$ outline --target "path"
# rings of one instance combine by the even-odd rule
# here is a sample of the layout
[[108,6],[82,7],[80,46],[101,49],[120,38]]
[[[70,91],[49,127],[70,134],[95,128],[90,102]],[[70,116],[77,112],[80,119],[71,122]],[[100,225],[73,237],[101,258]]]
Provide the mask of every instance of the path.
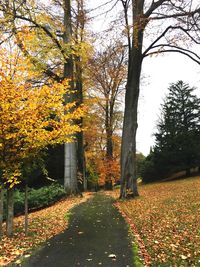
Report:
[[86,202],[79,205],[72,210],[72,215],[70,216],[69,227],[65,232],[56,236],[49,241],[44,248],[39,251],[36,255],[31,257],[28,263],[27,263],[22,266],[29,267],[74,267],[78,266],[83,267],[96,267],[100,266],[105,267],[133,267],[132,258],[133,260],[131,243],[128,237],[128,230],[123,218],[119,213],[112,205],[112,199],[106,196],[101,193],[97,193],[94,198],[91,199]]

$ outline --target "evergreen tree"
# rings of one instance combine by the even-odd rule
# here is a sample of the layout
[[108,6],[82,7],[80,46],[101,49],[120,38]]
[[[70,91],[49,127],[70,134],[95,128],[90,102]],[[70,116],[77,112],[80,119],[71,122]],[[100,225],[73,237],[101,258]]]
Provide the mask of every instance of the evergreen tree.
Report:
[[156,144],[150,157],[146,157],[149,162],[145,166],[151,166],[151,176],[152,172],[156,176],[153,178],[148,177],[148,171],[146,168],[146,180],[161,178],[180,170],[186,170],[187,174],[190,175],[190,169],[200,165],[200,100],[194,93],[195,88],[191,88],[190,86],[182,81],[178,81],[177,83],[173,84],[169,87],[169,92],[162,106],[161,116],[157,126],[157,133],[155,134]]

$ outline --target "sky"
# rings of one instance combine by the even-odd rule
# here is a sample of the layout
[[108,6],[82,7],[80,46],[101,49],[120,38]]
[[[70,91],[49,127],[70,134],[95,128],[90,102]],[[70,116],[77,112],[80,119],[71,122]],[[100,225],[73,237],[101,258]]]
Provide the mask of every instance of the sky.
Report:
[[171,83],[175,83],[179,80],[182,80],[187,83],[192,87],[196,87],[197,89],[195,93],[200,97],[200,68],[198,64],[187,58],[182,55],[176,54],[167,54],[169,55],[148,58],[144,59],[143,66],[144,83],[141,87],[138,115],[138,121],[137,144],[137,150],[141,152],[146,156],[149,152],[150,148],[154,143],[154,139],[152,135],[156,129],[156,122],[159,116],[161,110],[160,106],[164,98],[167,93],[167,89]]
[[[167,89],[171,83],[175,83],[179,80],[182,80],[191,86],[197,87],[196,93],[200,96],[200,66],[196,63],[182,55],[177,53],[169,53],[162,56],[144,58],[142,69],[142,82],[140,90],[140,95],[138,113],[138,128],[136,141],[137,143],[137,151],[142,153],[146,156],[150,152],[150,147],[154,145],[153,133],[155,133],[156,127],[156,122],[158,119],[160,112],[160,107],[167,92]],[[95,32],[100,32],[106,28],[107,22],[111,20],[115,17],[116,7],[112,13],[95,18],[92,27]],[[105,0],[94,0],[96,1],[89,0],[89,4],[91,7],[95,7],[105,2]],[[200,55],[200,49],[198,46],[197,50]]]

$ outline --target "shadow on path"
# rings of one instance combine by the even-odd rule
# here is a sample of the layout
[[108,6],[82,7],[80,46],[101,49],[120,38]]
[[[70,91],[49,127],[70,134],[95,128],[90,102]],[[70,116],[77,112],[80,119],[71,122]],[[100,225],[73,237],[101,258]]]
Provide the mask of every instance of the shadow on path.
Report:
[[[33,266],[36,267],[51,267],[74,267],[78,266],[83,267],[96,267],[100,266],[107,267],[133,267],[133,259],[131,242],[128,236],[128,229],[124,220],[117,210],[112,205],[113,200],[101,193],[97,193],[95,197],[80,205],[72,209],[69,222],[69,227],[65,232],[54,237],[49,240],[45,247],[40,250],[36,255],[32,256],[29,261],[22,266],[29,267]],[[51,222],[56,224],[56,220]]]

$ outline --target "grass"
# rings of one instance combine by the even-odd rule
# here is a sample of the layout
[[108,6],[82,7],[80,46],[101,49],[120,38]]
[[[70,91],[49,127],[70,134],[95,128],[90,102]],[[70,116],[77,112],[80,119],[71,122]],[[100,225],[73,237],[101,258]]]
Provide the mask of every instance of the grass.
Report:
[[133,266],[136,267],[144,267],[144,265],[142,264],[140,259],[138,255],[139,253],[138,247],[136,243],[135,242],[132,246],[133,258]]
[[[117,204],[126,215],[134,224],[140,237],[144,242],[146,249],[151,257],[151,266],[158,266],[167,267],[171,266],[178,267],[188,266],[189,267],[200,266],[200,250],[199,246],[200,242],[200,221],[199,217],[200,205],[200,177],[192,177],[187,179],[162,183],[157,183],[139,186],[140,197],[138,198],[126,201],[119,201]],[[116,190],[114,195],[118,196],[118,192]]]

